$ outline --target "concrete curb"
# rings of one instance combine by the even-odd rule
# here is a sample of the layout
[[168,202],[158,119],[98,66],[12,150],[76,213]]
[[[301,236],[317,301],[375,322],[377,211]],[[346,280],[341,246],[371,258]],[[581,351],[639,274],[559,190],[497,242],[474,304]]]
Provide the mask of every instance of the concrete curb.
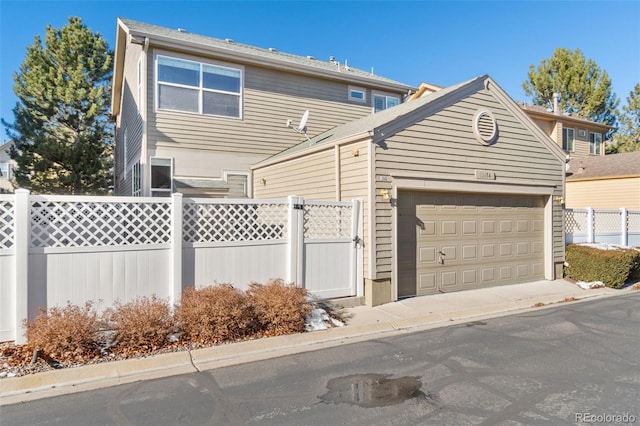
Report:
[[464,323],[472,320],[487,319],[553,307],[568,300],[572,303],[624,295],[630,293],[625,290],[602,289],[602,291],[592,290],[580,297],[566,293],[523,298],[516,300],[454,311],[372,322],[368,324],[332,328],[328,330],[245,341],[189,351],[161,354],[149,357],[110,362],[52,371],[11,378],[0,379],[0,406],[145,380],[224,367],[363,341],[387,337],[416,330],[437,328]]

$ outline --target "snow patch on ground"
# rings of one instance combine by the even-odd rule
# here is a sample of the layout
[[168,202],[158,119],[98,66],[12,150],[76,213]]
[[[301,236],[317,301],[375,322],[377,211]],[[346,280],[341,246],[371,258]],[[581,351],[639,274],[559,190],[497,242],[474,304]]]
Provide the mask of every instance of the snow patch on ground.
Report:
[[604,283],[600,281],[589,282],[579,281],[576,283],[580,288],[585,289],[590,289],[601,288],[605,287]]
[[578,245],[580,245],[598,249],[603,250],[615,250],[626,249],[630,247],[626,247],[615,244],[601,243],[582,243]]
[[321,308],[314,308],[306,319],[305,322],[305,327],[306,331],[314,331],[325,330],[332,327],[340,327],[345,326],[343,322],[329,316],[325,310]]

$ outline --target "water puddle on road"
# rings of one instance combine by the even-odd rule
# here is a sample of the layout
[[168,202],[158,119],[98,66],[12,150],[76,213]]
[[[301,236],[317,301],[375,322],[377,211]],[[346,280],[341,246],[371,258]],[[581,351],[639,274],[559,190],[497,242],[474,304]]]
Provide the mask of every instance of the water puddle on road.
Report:
[[413,398],[426,398],[425,394],[420,391],[422,383],[419,377],[409,376],[391,379],[389,374],[372,374],[357,374],[331,379],[327,384],[328,392],[320,397],[321,401],[335,403],[345,403],[367,408],[395,405]]

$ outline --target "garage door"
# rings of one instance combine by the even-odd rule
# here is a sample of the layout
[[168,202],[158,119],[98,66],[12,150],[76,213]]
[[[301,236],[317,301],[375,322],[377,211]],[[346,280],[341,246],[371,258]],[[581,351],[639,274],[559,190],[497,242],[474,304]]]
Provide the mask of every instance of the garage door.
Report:
[[544,256],[544,197],[508,195],[411,192],[400,191],[398,198],[398,296],[419,295],[525,282],[544,278],[543,260]]

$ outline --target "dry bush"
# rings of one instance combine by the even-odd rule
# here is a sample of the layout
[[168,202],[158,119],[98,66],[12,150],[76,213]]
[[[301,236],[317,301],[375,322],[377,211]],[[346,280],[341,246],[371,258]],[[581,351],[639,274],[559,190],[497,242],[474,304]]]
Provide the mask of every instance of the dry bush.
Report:
[[181,302],[176,311],[176,318],[183,333],[183,337],[193,342],[208,344],[241,339],[252,335],[255,330],[255,318],[244,293],[226,284],[197,289],[192,287],[185,290],[181,298]]
[[100,344],[99,338],[100,322],[98,316],[94,310],[92,302],[86,302],[83,307],[68,303],[66,307],[53,307],[48,310],[42,309],[33,321],[25,321],[27,342],[26,347],[32,351],[37,350],[46,357],[59,362],[65,362],[82,361],[87,358],[98,356]]
[[115,345],[113,349],[115,353],[135,355],[141,353],[148,353],[163,347],[167,341],[168,336],[176,330],[175,321],[171,313],[171,309],[168,301],[161,299],[154,295],[150,298],[142,297],[125,304],[116,302],[113,308],[107,310],[104,315],[106,319],[115,330],[113,338]]
[[285,284],[282,279],[271,280],[265,284],[252,283],[247,291],[247,296],[254,310],[263,335],[268,336],[275,336],[296,333],[305,331],[305,319],[310,312],[312,307],[307,300],[308,294],[307,290],[291,284]]

